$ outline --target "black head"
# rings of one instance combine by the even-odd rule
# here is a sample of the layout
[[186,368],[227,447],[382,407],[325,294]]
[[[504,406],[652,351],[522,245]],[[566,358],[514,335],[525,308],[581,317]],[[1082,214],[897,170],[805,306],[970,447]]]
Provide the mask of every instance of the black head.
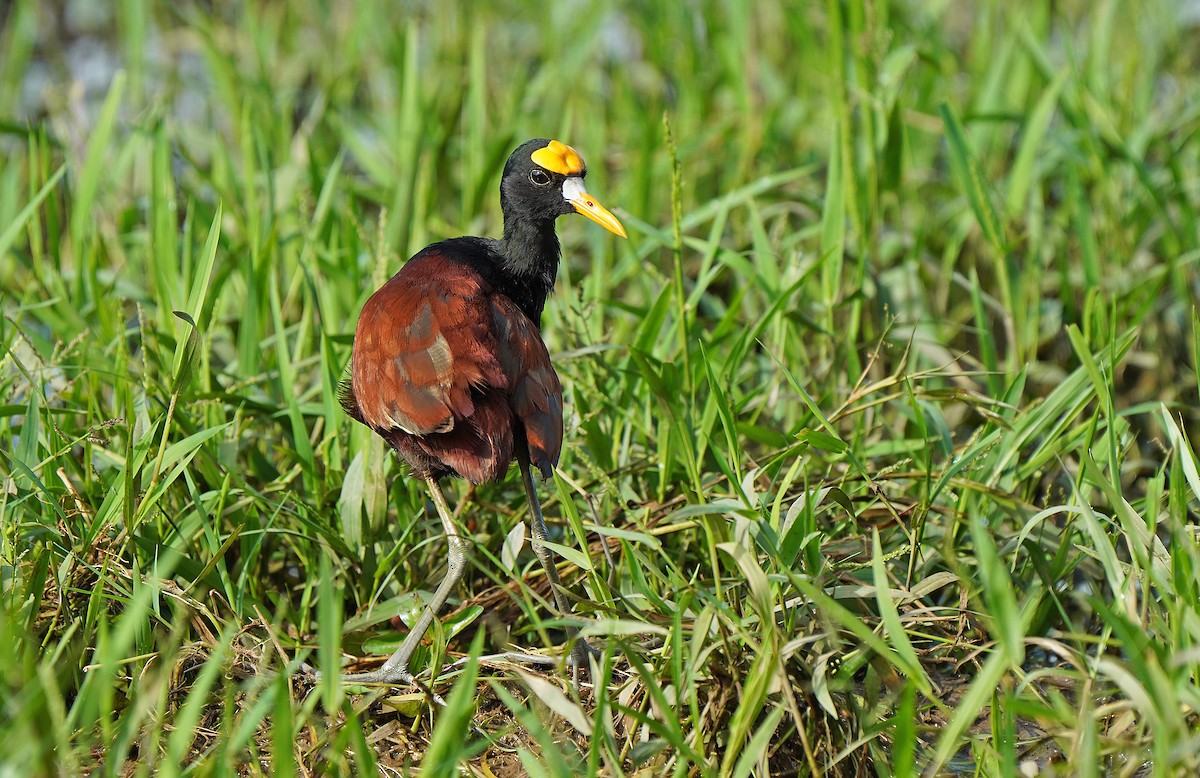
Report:
[[525,142],[512,153],[504,168],[501,184],[501,204],[507,231],[511,220],[537,225],[551,225],[558,216],[570,213],[580,213],[621,237],[626,237],[625,230],[617,219],[584,189],[583,183],[587,170],[583,159],[573,148],[557,141],[541,138]]

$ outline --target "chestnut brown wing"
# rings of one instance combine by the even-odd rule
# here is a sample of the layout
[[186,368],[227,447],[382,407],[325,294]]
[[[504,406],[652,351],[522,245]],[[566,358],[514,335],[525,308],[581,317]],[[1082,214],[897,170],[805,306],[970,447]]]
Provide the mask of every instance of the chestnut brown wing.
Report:
[[468,266],[451,261],[434,252],[423,252],[412,259],[368,300],[361,312],[355,336],[351,373],[352,394],[360,420],[379,431],[399,430],[418,436],[451,432],[459,421],[473,416],[480,389],[507,391],[511,385],[500,364],[494,338],[490,285]]
[[523,426],[533,465],[539,469],[545,478],[550,478],[560,455],[563,437],[563,417],[562,388],[538,329],[511,299],[498,294],[492,297],[492,316],[500,363],[509,383],[509,404],[514,414]]

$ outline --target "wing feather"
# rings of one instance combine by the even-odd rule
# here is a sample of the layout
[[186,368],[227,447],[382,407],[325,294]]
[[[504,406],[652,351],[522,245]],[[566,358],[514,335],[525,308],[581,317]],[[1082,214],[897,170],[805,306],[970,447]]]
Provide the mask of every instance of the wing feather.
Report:
[[524,432],[533,464],[549,479],[560,455],[563,436],[562,388],[537,327],[510,298],[495,291],[470,265],[447,258],[434,246],[415,256],[365,303],[357,325],[349,379],[341,401],[349,414],[382,434],[421,475],[455,472],[476,483],[502,477],[512,460],[514,429]]
[[537,328],[512,300],[502,295],[492,297],[492,316],[495,329],[500,364],[509,382],[509,404],[514,414],[523,426],[532,463],[549,479],[560,456],[563,437],[562,387]]
[[377,430],[399,429],[417,436],[448,432],[476,412],[475,390],[484,388],[507,391],[509,382],[497,359],[489,310],[490,286],[468,266],[447,260],[435,253],[424,252],[411,260],[367,301],[361,313],[356,332],[351,373],[352,392],[362,421]]

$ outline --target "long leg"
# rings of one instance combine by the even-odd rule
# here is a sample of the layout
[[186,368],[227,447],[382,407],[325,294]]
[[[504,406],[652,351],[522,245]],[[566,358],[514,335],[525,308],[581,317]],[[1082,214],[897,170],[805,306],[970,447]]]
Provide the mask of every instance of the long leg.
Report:
[[[533,536],[533,548],[551,584],[551,591],[557,608],[563,617],[569,617],[574,613],[569,601],[564,595],[557,569],[550,550],[545,544],[548,540],[548,535],[531,471],[529,454],[526,442],[522,439],[517,441],[515,446],[522,479],[531,513],[531,529]],[[586,668],[591,650],[585,640],[577,637],[577,629],[568,626],[568,638],[575,638],[571,656],[571,663],[577,668]]]
[[413,677],[408,670],[408,665],[417,647],[439,611],[461,579],[465,568],[465,546],[456,529],[444,495],[435,477],[427,477],[427,484],[447,537],[448,549],[448,568],[445,576],[418,621],[396,652],[376,671],[366,673],[342,675],[342,680],[351,682],[397,684],[412,683]]

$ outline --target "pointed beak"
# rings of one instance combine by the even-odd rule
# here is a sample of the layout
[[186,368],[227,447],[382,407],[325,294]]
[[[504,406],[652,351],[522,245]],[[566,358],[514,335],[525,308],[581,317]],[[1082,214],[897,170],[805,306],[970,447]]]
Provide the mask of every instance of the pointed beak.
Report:
[[584,189],[581,178],[572,176],[566,179],[563,185],[563,196],[577,212],[600,225],[611,232],[623,238],[627,238],[627,233],[617,218]]

